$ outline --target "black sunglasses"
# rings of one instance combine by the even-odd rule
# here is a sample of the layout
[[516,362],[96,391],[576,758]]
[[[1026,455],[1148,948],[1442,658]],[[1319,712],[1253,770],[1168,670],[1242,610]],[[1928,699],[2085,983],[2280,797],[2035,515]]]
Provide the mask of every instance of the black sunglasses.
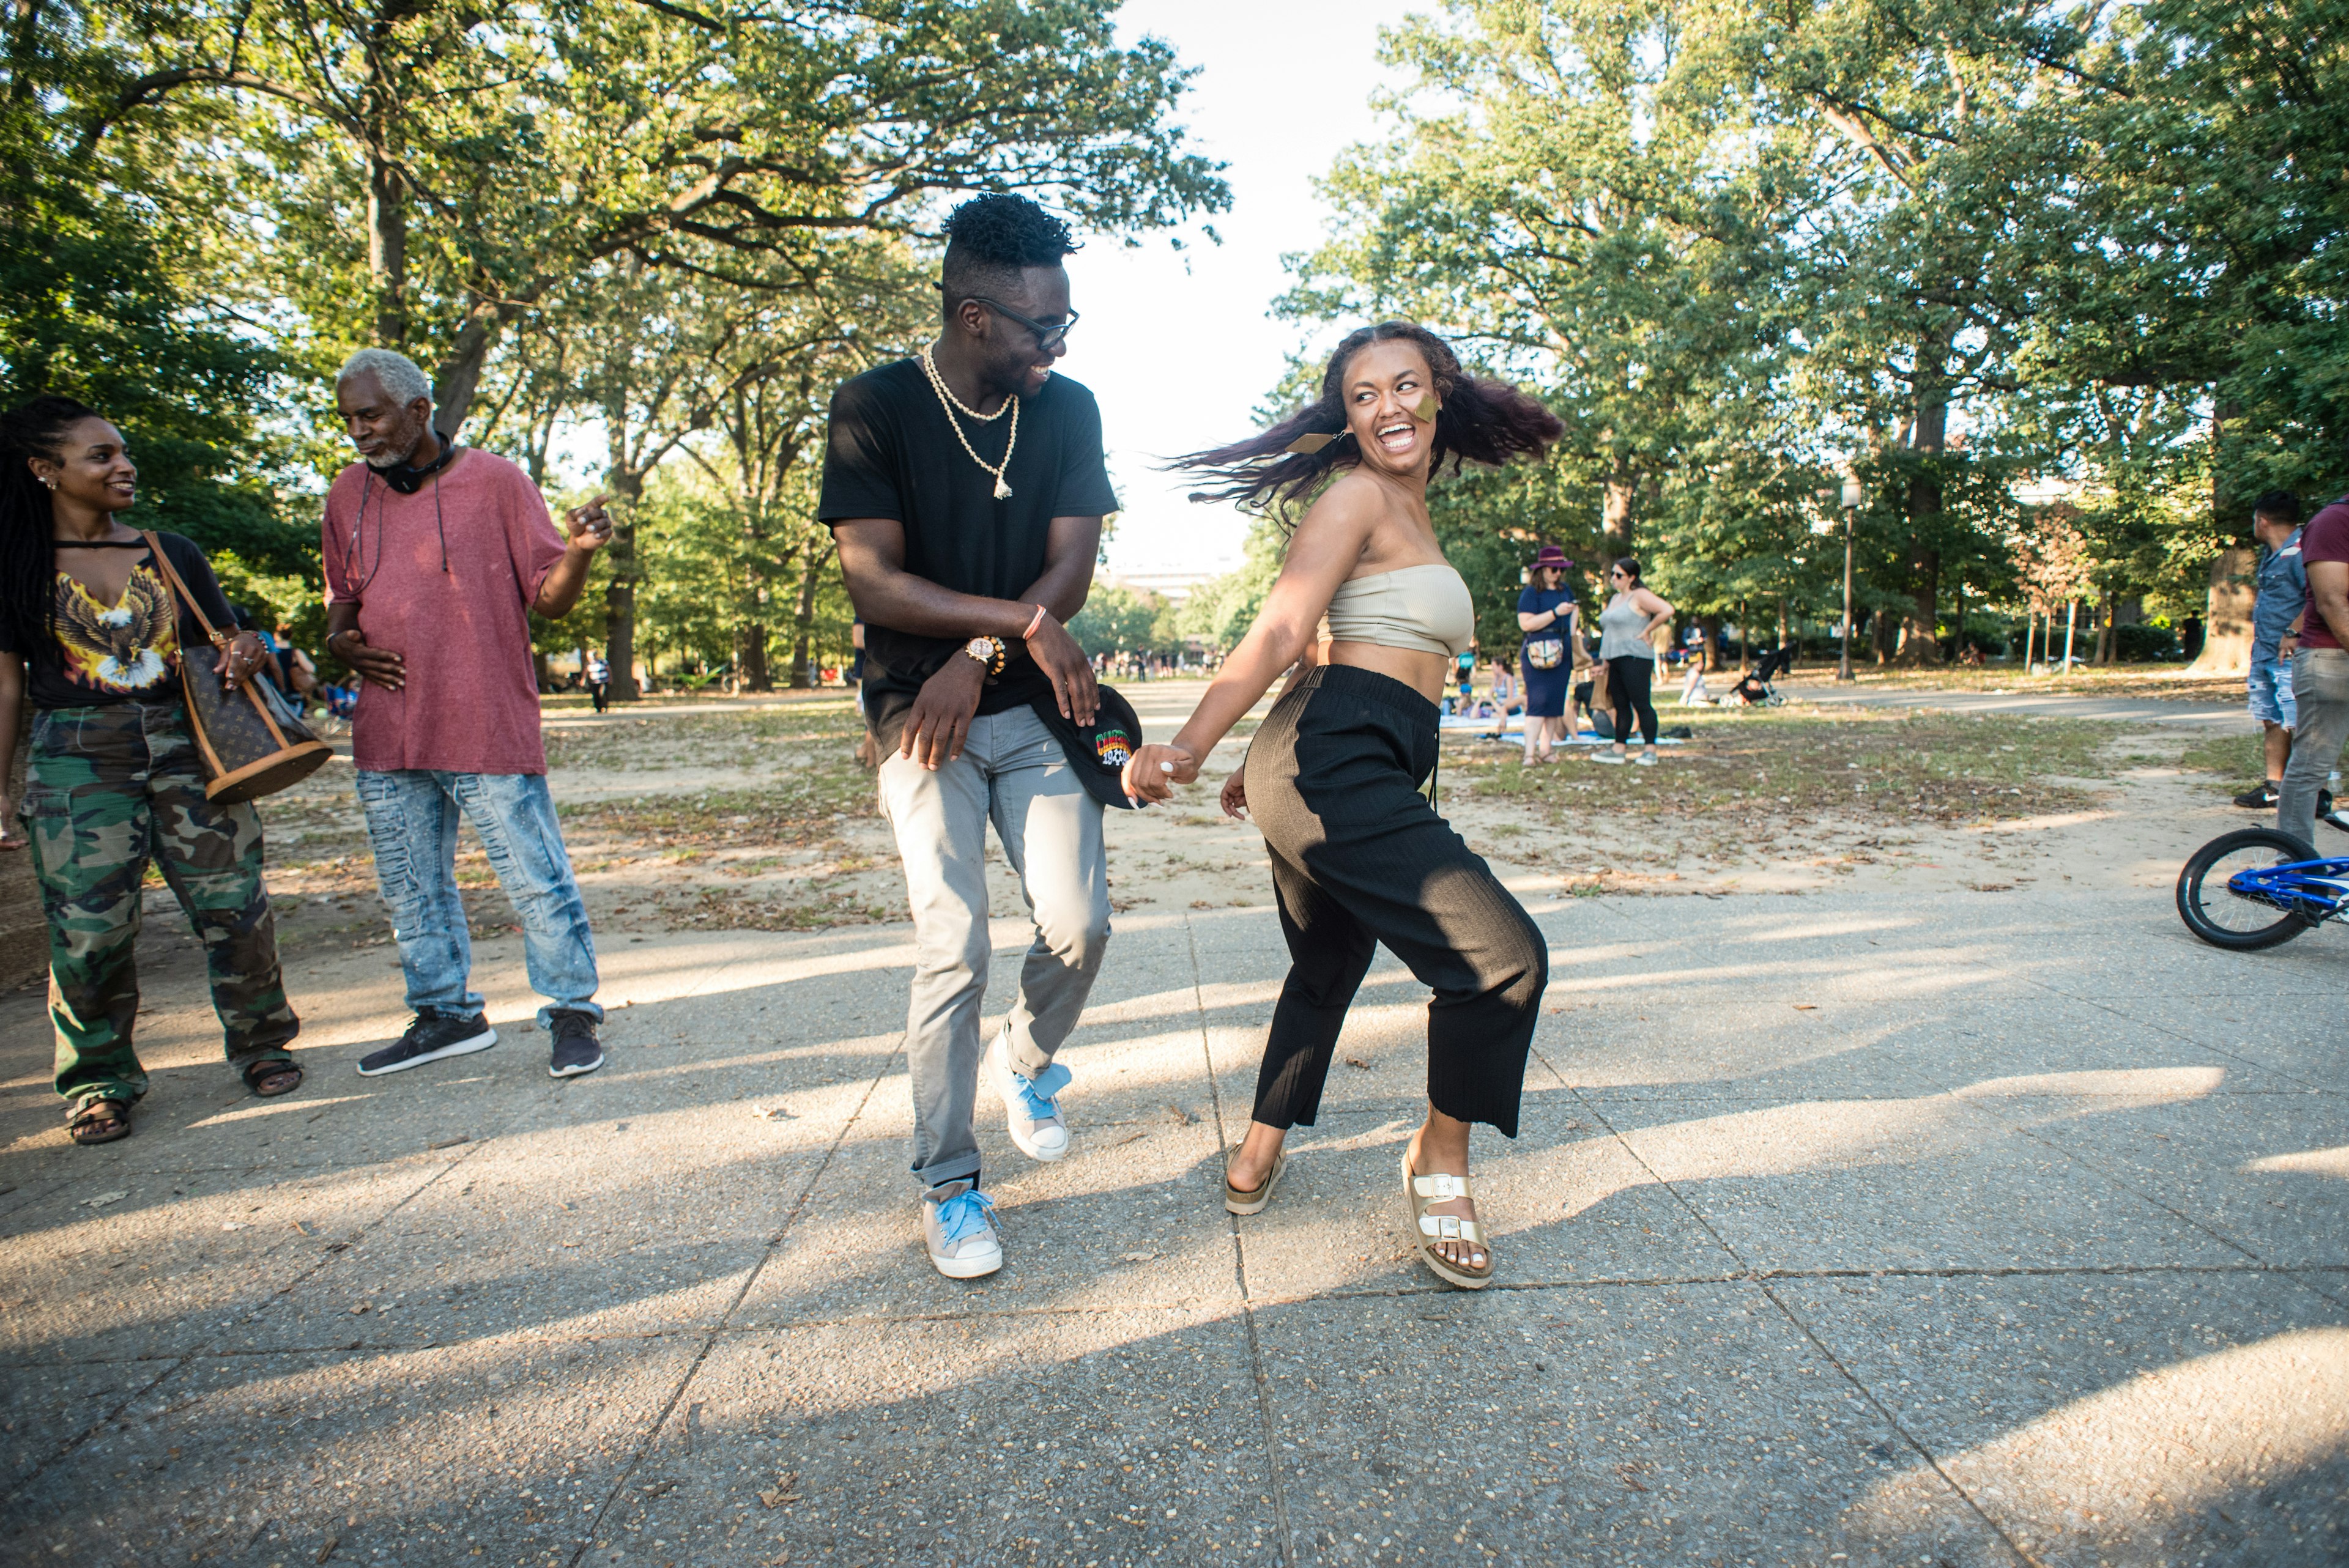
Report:
[[1034,320],[983,296],[968,296],[971,300],[1025,327],[1037,336],[1040,349],[1049,350],[1058,346],[1064,341],[1069,331],[1080,320],[1079,312],[1070,311],[1065,321],[1050,325]]

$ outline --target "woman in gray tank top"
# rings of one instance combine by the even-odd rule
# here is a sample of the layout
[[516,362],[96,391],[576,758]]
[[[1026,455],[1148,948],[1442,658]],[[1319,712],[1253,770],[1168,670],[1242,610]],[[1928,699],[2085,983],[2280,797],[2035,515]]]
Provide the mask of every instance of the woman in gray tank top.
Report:
[[1649,639],[1655,631],[1670,624],[1675,613],[1671,603],[1640,585],[1640,565],[1636,559],[1627,556],[1614,562],[1608,577],[1613,594],[1599,617],[1601,638],[1599,656],[1608,668],[1609,702],[1614,711],[1614,744],[1611,749],[1594,753],[1595,761],[1610,764],[1625,763],[1630,725],[1636,717],[1643,746],[1633,760],[1641,765],[1653,765],[1658,722],[1650,695],[1657,654]]

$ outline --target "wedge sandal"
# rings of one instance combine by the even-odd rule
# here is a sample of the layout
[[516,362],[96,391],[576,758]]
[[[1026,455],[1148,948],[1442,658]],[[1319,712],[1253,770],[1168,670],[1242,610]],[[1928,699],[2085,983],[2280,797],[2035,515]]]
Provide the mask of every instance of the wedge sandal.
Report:
[[[1432,1204],[1455,1200],[1474,1200],[1468,1178],[1446,1174],[1417,1175],[1413,1169],[1407,1142],[1400,1164],[1412,1235],[1423,1262],[1439,1277],[1463,1289],[1482,1289],[1495,1277],[1493,1251],[1478,1221],[1427,1212]],[[1480,1269],[1446,1260],[1436,1248],[1447,1240],[1466,1243],[1483,1251],[1485,1262]]]
[[1225,1204],[1228,1212],[1240,1216],[1258,1214],[1268,1203],[1274,1190],[1285,1169],[1286,1149],[1277,1153],[1275,1161],[1260,1185],[1252,1189],[1238,1189],[1226,1177]]

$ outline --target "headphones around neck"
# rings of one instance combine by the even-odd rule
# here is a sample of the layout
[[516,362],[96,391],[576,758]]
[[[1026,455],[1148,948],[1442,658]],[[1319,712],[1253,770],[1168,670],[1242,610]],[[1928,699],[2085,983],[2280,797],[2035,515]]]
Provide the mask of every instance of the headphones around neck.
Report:
[[404,495],[411,495],[421,490],[426,480],[449,464],[459,449],[452,438],[435,432],[441,449],[429,463],[420,466],[412,466],[405,461],[388,468],[370,468],[374,476],[382,480],[390,490]]

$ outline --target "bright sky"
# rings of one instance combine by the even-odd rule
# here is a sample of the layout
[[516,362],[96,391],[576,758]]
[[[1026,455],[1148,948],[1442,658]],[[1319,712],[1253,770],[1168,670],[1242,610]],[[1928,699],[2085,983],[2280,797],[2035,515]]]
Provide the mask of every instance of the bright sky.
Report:
[[1418,0],[1130,0],[1120,14],[1123,36],[1155,36],[1173,45],[1184,64],[1203,67],[1179,112],[1202,151],[1226,163],[1234,208],[1211,220],[1224,244],[1194,243],[1176,254],[1159,235],[1134,251],[1098,239],[1071,261],[1073,303],[1082,315],[1062,368],[1095,392],[1103,411],[1112,471],[1125,507],[1108,551],[1110,571],[1120,573],[1219,572],[1238,564],[1247,521],[1229,509],[1187,503],[1182,480],[1155,471],[1159,459],[1238,438],[1254,428],[1253,411],[1280,376],[1299,331],[1267,314],[1288,283],[1280,257],[1319,243],[1327,217],[1309,186],[1347,146],[1381,134],[1369,98],[1388,79],[1377,59],[1378,29],[1433,5]]

